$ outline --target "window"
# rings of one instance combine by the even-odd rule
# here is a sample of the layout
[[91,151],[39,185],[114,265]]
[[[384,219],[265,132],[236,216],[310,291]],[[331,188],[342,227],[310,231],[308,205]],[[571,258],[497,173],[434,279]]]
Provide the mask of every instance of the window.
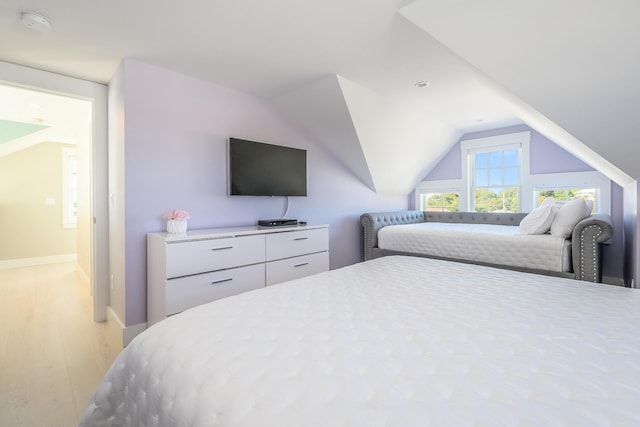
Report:
[[585,189],[577,188],[559,188],[557,189],[551,189],[537,190],[535,193],[537,201],[536,206],[539,206],[546,198],[551,197],[559,201],[568,201],[577,198],[582,198],[593,201],[594,211],[597,204],[599,189],[595,188],[589,188]]
[[607,177],[596,171],[589,172],[579,172],[548,174],[532,175],[531,179],[533,187],[533,199],[534,207],[537,207],[546,197],[552,197],[560,201],[566,201],[578,197],[584,198],[593,201],[593,212],[611,214],[611,182]]
[[462,197],[466,202],[467,210],[479,212],[520,212],[528,206],[523,202],[524,186],[528,173],[530,132],[522,132],[492,137],[461,141],[463,179],[469,192]]
[[439,212],[455,212],[459,211],[459,193],[455,192],[440,192],[436,193],[421,193],[419,209],[424,211]]
[[470,160],[473,171],[473,182],[471,187],[473,196],[473,209],[478,212],[519,212],[521,191],[520,186],[520,147],[507,149],[475,153],[469,154],[473,157]]
[[539,205],[544,198],[551,197],[563,201],[578,197],[594,200],[594,213],[611,214],[611,181],[601,173],[596,171],[580,172],[569,172],[531,175],[529,169],[530,135],[529,131],[492,137],[460,141],[462,167],[460,179],[432,181],[423,181],[416,187],[415,196],[416,210],[435,211],[529,212]]
[[416,189],[415,196],[415,203],[416,209],[434,212],[455,212],[460,211],[460,184],[459,180],[444,180],[442,181],[423,181]]

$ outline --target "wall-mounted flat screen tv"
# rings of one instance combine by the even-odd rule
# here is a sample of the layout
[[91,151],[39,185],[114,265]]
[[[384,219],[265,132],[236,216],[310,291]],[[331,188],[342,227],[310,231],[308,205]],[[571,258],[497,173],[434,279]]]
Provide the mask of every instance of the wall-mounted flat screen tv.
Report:
[[307,196],[307,175],[306,150],[252,141],[235,138],[230,138],[228,142],[229,194],[233,196]]

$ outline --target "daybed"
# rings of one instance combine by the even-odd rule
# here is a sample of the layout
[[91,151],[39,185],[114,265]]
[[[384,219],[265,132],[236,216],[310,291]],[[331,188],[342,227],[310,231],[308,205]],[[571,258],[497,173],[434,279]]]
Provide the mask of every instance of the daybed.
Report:
[[81,421],[80,426],[217,426],[221,427],[272,426],[338,427],[415,426],[640,426],[640,336],[632,325],[640,324],[640,293],[635,289],[589,283],[462,263],[415,257],[389,256],[204,304],[162,321],[140,334],[121,352],[98,387]]
[[[519,224],[528,215],[524,213],[427,212],[416,210],[407,211],[368,213],[361,215],[363,254],[364,260],[395,254],[402,254],[460,261],[549,275],[553,275],[591,282],[602,282],[602,257],[601,244],[612,236],[613,230],[610,215],[593,214],[581,220],[567,234],[568,238],[558,238],[549,234],[533,235],[519,235]],[[379,244],[381,230],[396,233],[386,239],[386,245]]]

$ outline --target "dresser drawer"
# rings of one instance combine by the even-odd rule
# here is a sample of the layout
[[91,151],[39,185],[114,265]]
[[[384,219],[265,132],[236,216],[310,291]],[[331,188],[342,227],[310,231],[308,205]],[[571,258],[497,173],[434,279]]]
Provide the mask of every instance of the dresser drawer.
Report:
[[166,315],[174,314],[195,306],[244,292],[264,287],[265,268],[263,263],[250,266],[237,268],[167,280],[166,289]]
[[321,252],[308,255],[269,262],[266,265],[266,284],[267,286],[276,284],[329,270],[329,252]]
[[292,257],[317,252],[327,251],[329,242],[328,235],[328,229],[314,229],[275,233],[266,235],[266,260],[269,261]]
[[264,262],[265,252],[265,237],[260,235],[231,238],[213,239],[198,241],[167,243],[166,252],[166,278],[173,278],[250,264]]

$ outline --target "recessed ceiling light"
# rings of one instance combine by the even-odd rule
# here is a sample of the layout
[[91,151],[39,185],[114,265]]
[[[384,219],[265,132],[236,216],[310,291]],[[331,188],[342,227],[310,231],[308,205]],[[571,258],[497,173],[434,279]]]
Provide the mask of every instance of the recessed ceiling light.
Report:
[[414,86],[421,88],[429,87],[430,86],[430,82],[426,81],[419,81],[414,84]]
[[45,17],[37,13],[24,11],[26,12],[21,12],[21,21],[24,26],[30,29],[41,32],[49,32],[51,28],[51,24],[49,20]]
[[41,105],[35,103],[32,103],[28,104],[29,107],[34,109],[38,109],[41,108]]

